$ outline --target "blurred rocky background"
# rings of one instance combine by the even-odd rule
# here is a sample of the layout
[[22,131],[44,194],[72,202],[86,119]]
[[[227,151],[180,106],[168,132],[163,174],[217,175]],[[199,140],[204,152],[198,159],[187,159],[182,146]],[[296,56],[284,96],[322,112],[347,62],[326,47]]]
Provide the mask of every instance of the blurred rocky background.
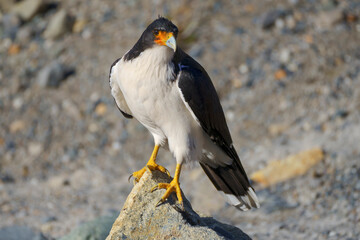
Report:
[[[180,29],[179,44],[206,68],[219,93],[236,148],[249,175],[252,175],[261,204],[261,209],[243,213],[227,205],[198,166],[187,166],[182,173],[181,185],[194,210],[212,216],[218,220],[238,227],[254,239],[360,239],[360,2],[356,0],[308,0],[176,1],[155,0],[151,1],[73,0],[0,0],[0,239],[22,239],[21,235],[38,239],[54,239],[64,236],[85,222],[106,218],[112,220],[122,206],[133,185],[127,181],[128,176],[147,162],[153,147],[152,136],[135,120],[126,120],[117,109],[110,93],[108,82],[109,68],[113,61],[132,47],[146,26],[160,14],[170,18]],[[159,162],[174,172],[175,160],[164,150],[160,150]],[[286,174],[275,179],[278,171]],[[297,172],[295,165],[304,170]]]

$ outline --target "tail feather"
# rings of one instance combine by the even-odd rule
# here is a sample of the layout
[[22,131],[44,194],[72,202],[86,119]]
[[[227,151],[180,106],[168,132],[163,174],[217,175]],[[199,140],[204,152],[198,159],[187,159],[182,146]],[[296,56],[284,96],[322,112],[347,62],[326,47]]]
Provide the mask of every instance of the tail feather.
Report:
[[252,208],[260,208],[259,202],[256,195],[254,190],[250,185],[249,181],[242,167],[240,162],[234,160],[232,164],[227,166],[219,166],[215,168],[208,165],[204,163],[199,163],[211,181],[219,192],[222,193],[229,203],[242,211],[246,211]]

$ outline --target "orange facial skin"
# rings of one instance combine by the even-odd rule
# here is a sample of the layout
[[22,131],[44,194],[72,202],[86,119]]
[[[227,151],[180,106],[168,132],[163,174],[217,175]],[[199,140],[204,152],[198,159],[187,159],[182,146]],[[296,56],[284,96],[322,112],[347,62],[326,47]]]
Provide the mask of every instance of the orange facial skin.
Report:
[[167,40],[173,36],[173,33],[171,32],[162,31],[158,31],[158,34],[154,33],[155,37],[155,40],[154,40],[158,45],[162,45],[162,46],[166,45]]

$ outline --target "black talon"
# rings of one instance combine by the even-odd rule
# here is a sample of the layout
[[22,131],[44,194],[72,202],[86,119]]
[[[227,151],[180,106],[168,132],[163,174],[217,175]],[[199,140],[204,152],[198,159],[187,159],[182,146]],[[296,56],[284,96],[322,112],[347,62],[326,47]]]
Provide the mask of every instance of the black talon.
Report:
[[157,207],[164,203],[165,202],[161,199],[160,198],[159,202],[154,206]]
[[151,193],[157,190],[158,190],[158,186],[157,185],[151,188]]
[[133,176],[133,174],[131,174],[128,179],[129,184],[130,182],[130,180]]

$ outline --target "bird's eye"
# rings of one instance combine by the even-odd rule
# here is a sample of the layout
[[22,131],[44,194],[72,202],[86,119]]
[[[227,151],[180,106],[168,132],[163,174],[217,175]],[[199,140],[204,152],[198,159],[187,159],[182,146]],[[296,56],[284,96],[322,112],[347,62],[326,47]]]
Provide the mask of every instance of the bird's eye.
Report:
[[154,30],[154,34],[156,37],[159,33],[159,30]]

